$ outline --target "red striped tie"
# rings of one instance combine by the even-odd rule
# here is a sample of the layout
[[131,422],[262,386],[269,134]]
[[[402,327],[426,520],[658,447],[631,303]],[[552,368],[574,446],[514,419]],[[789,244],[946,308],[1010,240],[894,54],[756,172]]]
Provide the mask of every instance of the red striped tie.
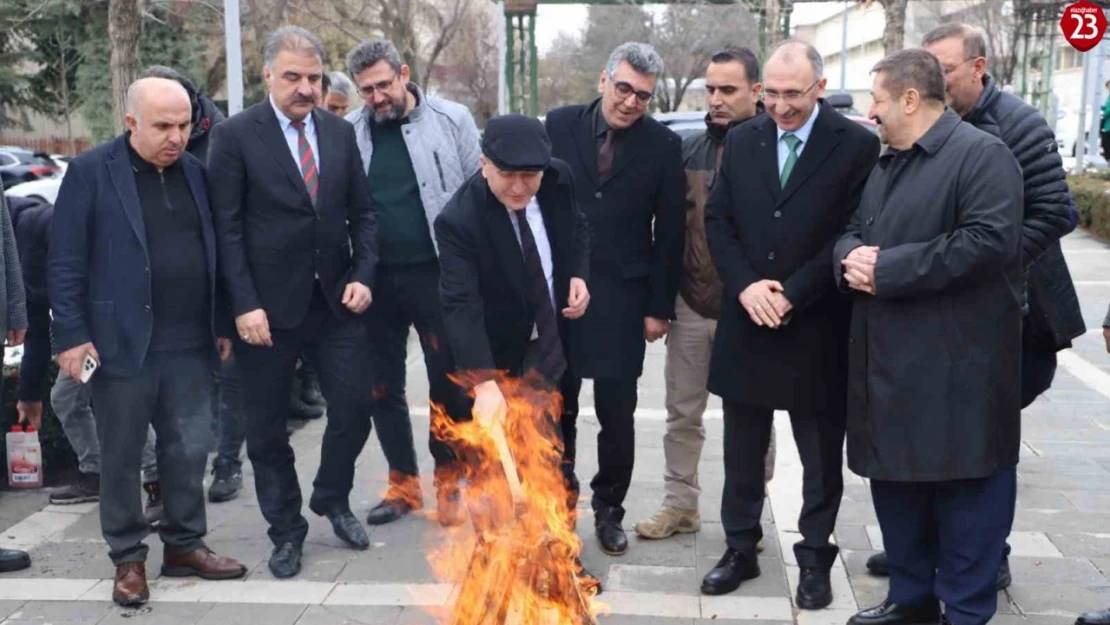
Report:
[[304,127],[304,121],[292,121],[291,124],[298,132],[298,143],[299,165],[306,188],[314,204],[316,202],[319,184],[319,178],[314,155],[311,145],[307,139]]

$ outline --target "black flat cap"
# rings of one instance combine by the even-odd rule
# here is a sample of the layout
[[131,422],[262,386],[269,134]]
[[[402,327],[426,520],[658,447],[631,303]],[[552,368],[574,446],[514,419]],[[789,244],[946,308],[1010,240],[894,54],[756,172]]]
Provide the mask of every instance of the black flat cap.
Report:
[[482,153],[502,171],[541,171],[549,165],[552,153],[550,140],[543,125],[538,119],[518,114],[508,114],[489,119],[482,140]]

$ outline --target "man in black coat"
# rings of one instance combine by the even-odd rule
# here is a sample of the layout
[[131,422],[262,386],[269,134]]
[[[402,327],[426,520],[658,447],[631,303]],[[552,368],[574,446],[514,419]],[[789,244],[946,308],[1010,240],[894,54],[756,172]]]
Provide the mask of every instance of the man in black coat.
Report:
[[[554,156],[568,163],[574,180],[576,201],[591,225],[591,289],[595,299],[581,322],[571,327],[572,368],[564,385],[565,412],[562,425],[566,444],[565,460],[573,477],[578,396],[581,378],[593,378],[596,414],[602,428],[598,436],[599,470],[591,482],[595,527],[602,551],[614,556],[625,553],[628,540],[621,525],[625,512],[623,505],[631,480],[634,458],[634,414],[637,402],[637,380],[642,372],[646,341],[662,339],[674,314],[685,236],[684,205],[685,181],[679,137],[645,113],[663,69],[662,58],[648,45],[634,42],[619,45],[611,55],[598,83],[601,97],[589,105],[570,106],[551,111],[545,118]],[[571,489],[577,491],[577,480],[571,480]]]
[[841,471],[845,416],[844,380],[848,305],[830,277],[832,245],[857,204],[863,183],[879,154],[879,141],[863,127],[848,120],[819,98],[826,86],[820,54],[810,45],[790,40],[777,47],[765,65],[764,82],[765,113],[732,130],[727,137],[719,174],[706,207],[706,232],[713,259],[724,286],[722,309],[710,365],[709,390],[724,399],[725,484],[721,514],[729,550],[702,583],[702,593],[719,594],[734,591],[742,581],[760,575],[754,548],[763,535],[760,521],[764,500],[764,461],[776,408],[789,411],[804,470],[803,506],[798,523],[803,539],[793,547],[801,573],[796,604],[805,609],[821,609],[832,601],[829,573],[839,551],[830,542],[843,490]]
[[997,576],[1013,514],[1020,440],[1020,386],[1023,182],[1018,164],[1004,142],[965,123],[945,104],[944,75],[939,61],[924,49],[898,51],[875,66],[870,117],[879,123],[880,133],[889,147],[868,180],[859,205],[833,254],[839,288],[854,295],[849,343],[847,451],[850,470],[870,480],[875,510],[883,532],[891,578],[887,600],[852,617],[850,625],[937,623],[940,618],[938,600],[945,604],[945,621],[958,625],[984,625],[994,616],[998,594]]
[[[1021,165],[1024,182],[1024,211],[1022,232],[1023,266],[1025,272],[1026,310],[1023,318],[1021,408],[1025,408],[1050,387],[1057,367],[1057,352],[1071,347],[1071,341],[1086,331],[1074,285],[1058,240],[1074,228],[1077,215],[1070,195],[1055,136],[1041,113],[1013,94],[1001,92],[993,76],[986,73],[986,43],[982,30],[959,23],[948,23],[924,35],[923,46],[937,58],[945,72],[948,105],[967,122],[1005,142]],[[867,566],[874,574],[886,575],[885,554],[880,553],[869,558]],[[999,590],[1009,587],[1011,580],[1008,559],[1004,557],[998,578]]]
[[302,499],[285,423],[296,358],[306,346],[316,357],[329,414],[310,510],[328,517],[338,538],[361,550],[370,546],[365,532],[349,508],[349,494],[353,484],[354,464],[370,432],[369,356],[364,326],[355,316],[370,306],[376,259],[375,214],[351,124],[316,108],[323,69],[324,46],[314,34],[296,26],[275,30],[266,43],[264,74],[270,93],[268,98],[213,128],[209,156],[209,182],[221,255],[221,269],[237,324],[236,356],[241,370],[247,418],[248,455],[254,468],[257,494],[275,550],[268,565],[276,577],[293,577],[300,569],[301,551],[309,525],[301,514]]

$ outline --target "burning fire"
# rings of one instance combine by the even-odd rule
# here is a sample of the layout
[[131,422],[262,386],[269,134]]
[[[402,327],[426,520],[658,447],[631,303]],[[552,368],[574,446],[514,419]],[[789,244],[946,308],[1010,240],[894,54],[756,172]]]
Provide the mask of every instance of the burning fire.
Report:
[[508,407],[504,420],[485,427],[476,420],[455,424],[438,405],[431,408],[434,433],[455,448],[466,471],[463,498],[472,523],[448,530],[445,539],[429,551],[428,559],[439,582],[459,584],[452,612],[443,625],[593,625],[605,606],[593,599],[597,588],[579,579],[581,542],[574,530],[573,501],[568,501],[568,493],[560,468],[562,445],[557,430],[562,408],[561,396],[536,377],[514,378],[503,376],[498,381]]

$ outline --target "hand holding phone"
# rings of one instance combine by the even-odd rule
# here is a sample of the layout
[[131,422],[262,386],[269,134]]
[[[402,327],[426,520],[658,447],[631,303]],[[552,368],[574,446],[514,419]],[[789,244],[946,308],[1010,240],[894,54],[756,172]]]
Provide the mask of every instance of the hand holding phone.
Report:
[[87,383],[99,365],[96,359],[93,358],[92,354],[86,354],[82,365],[80,379],[81,383]]

